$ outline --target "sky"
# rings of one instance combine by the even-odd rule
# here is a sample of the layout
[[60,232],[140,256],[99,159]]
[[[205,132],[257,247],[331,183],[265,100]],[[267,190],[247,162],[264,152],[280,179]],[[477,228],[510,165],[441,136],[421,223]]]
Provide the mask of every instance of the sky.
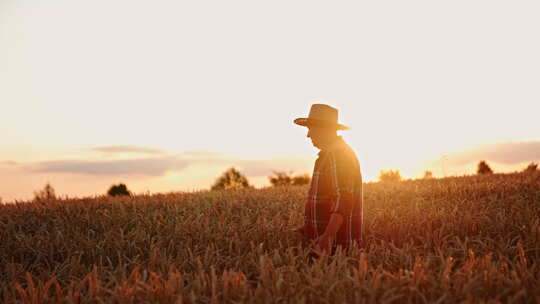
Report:
[[317,151],[306,137],[306,129],[291,123],[295,118],[306,117],[313,103],[326,103],[339,109],[339,121],[352,129],[340,133],[359,155],[365,181],[376,180],[380,170],[398,169],[405,178],[418,178],[428,169],[436,176],[472,174],[479,159],[485,159],[497,173],[520,170],[532,161],[540,162],[540,21],[539,1],[236,1],[0,0],[0,197],[5,201],[30,198],[49,181],[58,194],[71,197],[104,194],[112,183],[125,182],[134,193],[206,190],[225,169],[235,165],[257,186],[266,186],[273,171],[311,172]]

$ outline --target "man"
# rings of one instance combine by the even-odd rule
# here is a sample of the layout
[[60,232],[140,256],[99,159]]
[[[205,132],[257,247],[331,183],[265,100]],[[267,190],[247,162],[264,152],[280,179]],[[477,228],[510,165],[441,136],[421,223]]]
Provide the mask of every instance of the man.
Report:
[[304,226],[296,230],[309,240],[314,241],[316,246],[327,252],[333,250],[338,246],[345,248],[362,245],[363,196],[362,189],[362,180],[359,162],[354,151],[347,145],[341,137],[337,135],[337,130],[347,130],[347,127],[338,123],[338,110],[327,105],[319,104],[314,104],[311,108],[308,118],[297,118],[294,123],[308,128],[307,137],[311,138],[313,145],[320,150],[314,168],[311,185],[305,207],[305,219]]

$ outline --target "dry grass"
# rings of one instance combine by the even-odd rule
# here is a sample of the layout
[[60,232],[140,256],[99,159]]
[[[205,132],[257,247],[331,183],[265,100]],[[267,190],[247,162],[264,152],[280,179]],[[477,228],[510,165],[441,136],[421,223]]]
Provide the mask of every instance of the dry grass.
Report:
[[540,303],[540,176],[536,173],[408,181],[391,184],[366,184],[365,189],[365,247],[310,261],[309,251],[298,248],[299,238],[289,230],[301,224],[303,203],[307,188],[296,187],[255,190],[193,193],[114,198],[102,197],[91,199],[52,201],[45,203],[22,203],[0,206],[0,301],[8,303],[245,303],[303,302],[308,303],[422,303],[477,302]]

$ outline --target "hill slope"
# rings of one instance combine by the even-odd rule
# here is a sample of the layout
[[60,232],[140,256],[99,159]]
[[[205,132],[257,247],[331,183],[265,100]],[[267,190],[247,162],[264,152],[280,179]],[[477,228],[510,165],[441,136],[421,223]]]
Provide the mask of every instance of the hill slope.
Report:
[[366,247],[315,260],[308,258],[309,251],[297,247],[300,238],[290,231],[301,224],[305,187],[275,188],[256,190],[167,194],[126,198],[100,198],[0,205],[0,298],[3,302],[50,303],[76,301],[83,303],[138,303],[142,302],[217,303],[249,302],[268,303],[281,301],[318,303],[369,302],[375,303],[485,301],[540,302],[540,175],[511,174],[497,175],[409,181],[392,184],[372,183],[364,186]]

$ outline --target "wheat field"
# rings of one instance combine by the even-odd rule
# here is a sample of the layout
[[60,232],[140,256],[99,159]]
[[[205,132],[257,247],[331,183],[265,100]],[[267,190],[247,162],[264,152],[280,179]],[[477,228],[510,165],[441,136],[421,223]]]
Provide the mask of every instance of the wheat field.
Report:
[[384,183],[369,183],[364,186],[364,232],[365,246],[314,259],[310,257],[310,249],[299,246],[300,238],[291,230],[302,224],[307,187],[282,187],[259,189],[142,195],[121,198],[101,197],[40,202],[22,202],[0,205],[0,302],[5,303],[540,303],[540,174],[496,174],[489,176],[472,176]]

